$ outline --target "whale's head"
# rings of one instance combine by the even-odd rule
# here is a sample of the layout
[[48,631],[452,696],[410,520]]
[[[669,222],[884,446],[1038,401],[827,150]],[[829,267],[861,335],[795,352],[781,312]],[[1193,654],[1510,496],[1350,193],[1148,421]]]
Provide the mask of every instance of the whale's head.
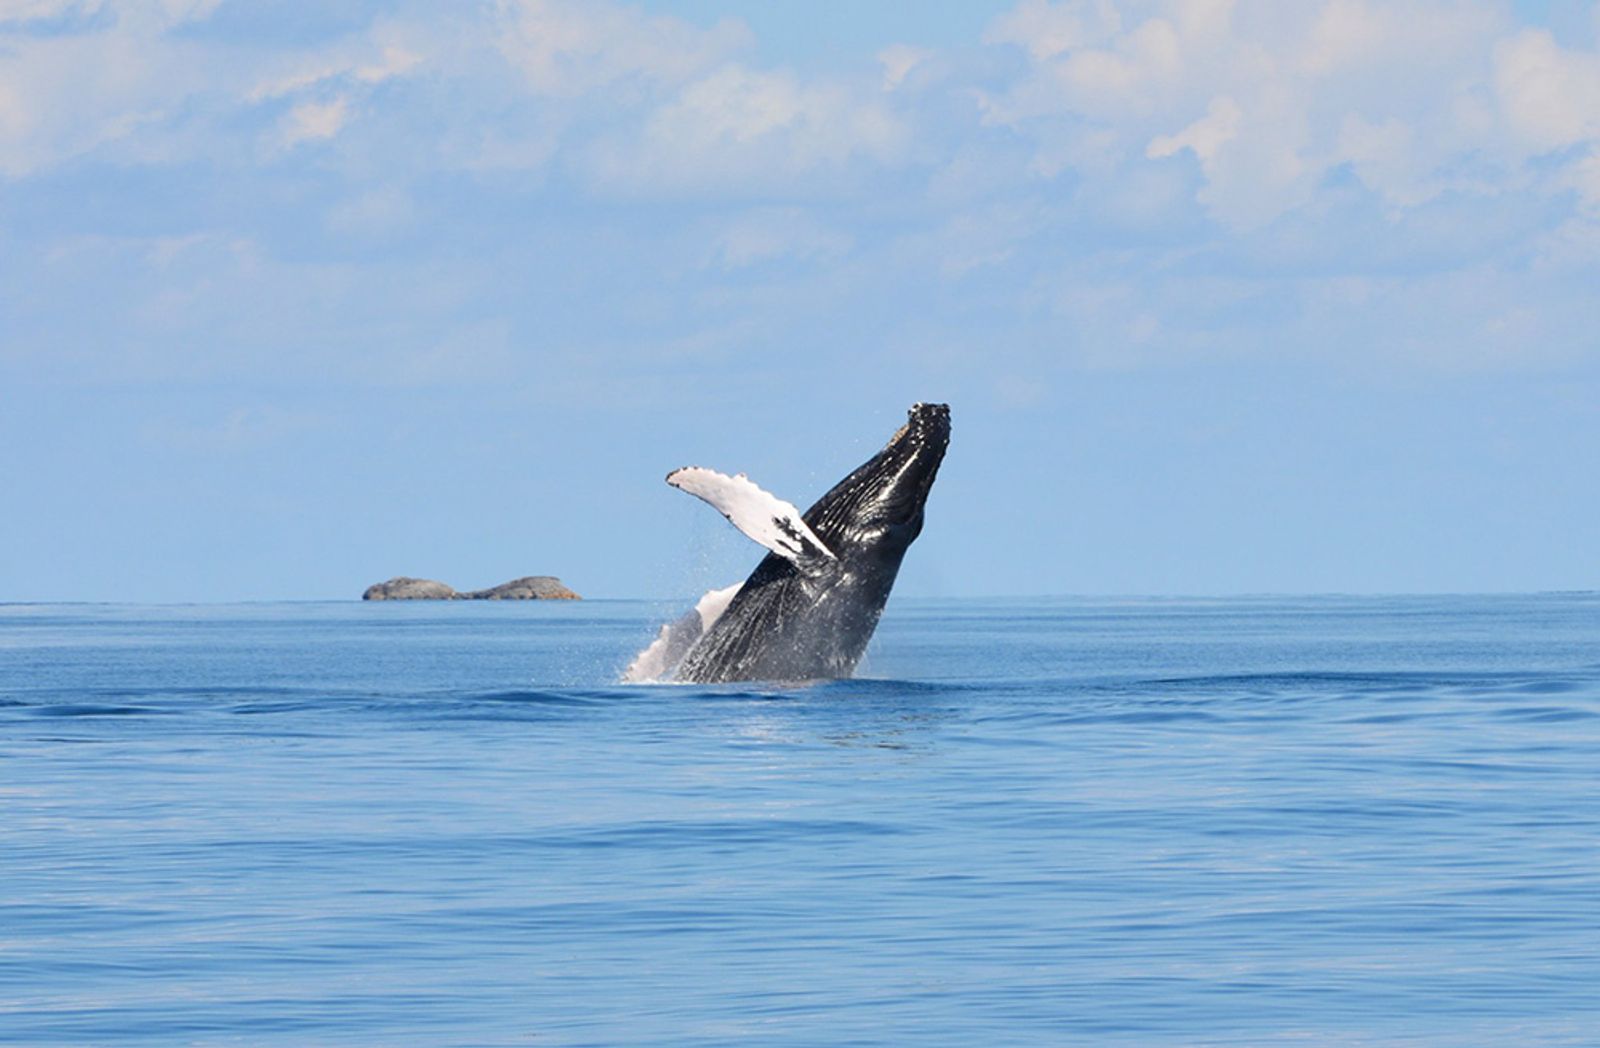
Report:
[[805,515],[806,522],[827,545],[842,556],[852,552],[875,554],[898,559],[922,530],[924,507],[951,438],[949,405],[917,403],[910,408],[907,421],[880,452],[832,488]]

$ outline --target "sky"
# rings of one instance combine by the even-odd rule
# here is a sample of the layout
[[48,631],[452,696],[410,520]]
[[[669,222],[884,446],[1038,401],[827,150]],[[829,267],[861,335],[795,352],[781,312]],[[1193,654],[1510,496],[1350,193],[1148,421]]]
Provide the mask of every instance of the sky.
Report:
[[761,555],[712,511],[662,482],[686,463],[742,473],[803,508],[883,443],[919,399],[952,405],[953,443],[896,593],[916,596],[1508,591],[1600,588],[1600,4],[1326,0],[727,2],[230,2],[226,0],[0,0],[0,601],[210,601],[356,598],[368,584],[405,573],[476,589],[526,574],[556,574],[586,597],[682,597],[738,580]]

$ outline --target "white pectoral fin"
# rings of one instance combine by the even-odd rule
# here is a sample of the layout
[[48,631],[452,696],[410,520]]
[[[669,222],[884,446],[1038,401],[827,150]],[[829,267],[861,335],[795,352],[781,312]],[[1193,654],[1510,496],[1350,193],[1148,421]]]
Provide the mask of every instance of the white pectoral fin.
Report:
[[737,528],[755,542],[802,567],[836,559],[835,555],[808,527],[796,507],[764,490],[743,475],[731,476],[700,467],[685,467],[667,475],[668,484],[702,499],[720,512]]

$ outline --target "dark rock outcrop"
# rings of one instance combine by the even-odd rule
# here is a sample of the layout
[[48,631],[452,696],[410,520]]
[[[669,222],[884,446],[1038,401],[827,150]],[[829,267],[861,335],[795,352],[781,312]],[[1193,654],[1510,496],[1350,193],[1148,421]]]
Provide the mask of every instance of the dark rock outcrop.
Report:
[[363,600],[443,600],[456,599],[461,596],[451,586],[438,581],[400,576],[369,587],[363,594]]
[[558,578],[549,576],[531,576],[516,579],[488,589],[459,594],[462,599],[504,600],[557,599],[569,600],[580,599],[579,595],[562,584]]
[[368,587],[364,594],[362,600],[484,600],[581,599],[579,595],[562,584],[558,578],[547,576],[532,576],[519,578],[485,590],[459,592],[443,582],[402,576]]

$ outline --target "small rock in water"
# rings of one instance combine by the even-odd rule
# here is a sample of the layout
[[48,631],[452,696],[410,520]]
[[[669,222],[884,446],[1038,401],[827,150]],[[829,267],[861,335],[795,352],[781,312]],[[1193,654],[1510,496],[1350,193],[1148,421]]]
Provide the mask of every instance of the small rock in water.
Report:
[[460,595],[449,585],[439,581],[401,576],[369,587],[363,594],[363,600],[441,600],[457,599]]
[[581,599],[578,594],[563,585],[558,578],[550,576],[530,576],[516,579],[488,589],[459,594],[462,599],[507,600],[550,599]]

